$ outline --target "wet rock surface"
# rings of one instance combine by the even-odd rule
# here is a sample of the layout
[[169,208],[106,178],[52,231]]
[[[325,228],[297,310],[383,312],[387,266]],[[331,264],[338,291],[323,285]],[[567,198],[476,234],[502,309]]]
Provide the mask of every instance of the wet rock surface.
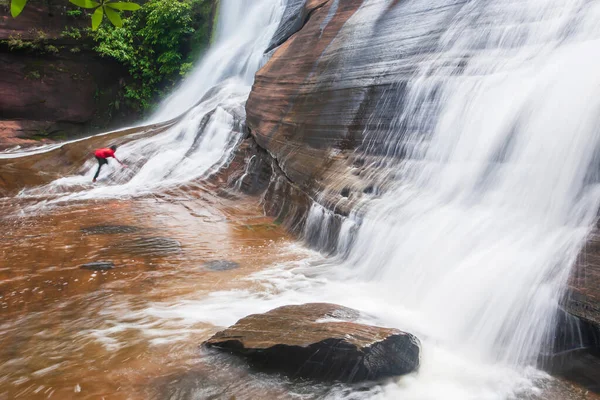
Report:
[[116,234],[123,234],[139,232],[140,228],[134,226],[124,225],[98,225],[94,226],[85,227],[81,228],[81,232],[88,235],[93,235]]
[[568,312],[595,325],[600,331],[600,232],[597,231],[591,235],[579,256],[570,278],[568,291],[563,301],[563,305]]
[[138,237],[140,238],[128,239],[112,246],[108,251],[116,251],[136,256],[140,256],[157,257],[173,255],[182,252],[181,243],[177,240],[166,237]]
[[205,267],[210,270],[213,271],[224,271],[236,269],[240,267],[240,264],[236,262],[225,260],[212,260],[214,261],[209,261],[205,263]]
[[361,324],[354,322],[359,316],[358,311],[337,305],[325,303],[311,303],[302,305],[283,306],[262,314],[256,314],[245,317],[232,326],[216,334],[203,344],[207,347],[223,350],[246,357],[253,366],[265,370],[283,372],[293,377],[309,378],[321,381],[357,382],[407,374],[418,369],[420,356],[420,342],[415,336],[398,330]]
[[88,270],[99,271],[109,270],[114,268],[114,263],[109,261],[99,261],[95,262],[87,263],[85,264],[80,266],[80,269],[84,269]]

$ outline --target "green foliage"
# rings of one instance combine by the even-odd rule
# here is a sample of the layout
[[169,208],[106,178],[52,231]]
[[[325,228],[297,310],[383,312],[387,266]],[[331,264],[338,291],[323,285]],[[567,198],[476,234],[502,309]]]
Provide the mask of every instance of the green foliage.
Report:
[[74,27],[67,27],[61,32],[61,36],[64,37],[73,39],[77,40],[82,38],[82,34],[80,30],[78,28]]
[[102,8],[98,7],[94,12],[92,15],[92,30],[97,30],[101,23],[103,19],[104,13]]
[[[126,66],[134,82],[125,86],[125,98],[141,109],[149,109],[156,98],[173,87],[191,68],[190,49],[190,41],[197,32],[195,28],[194,11],[200,6],[208,8],[210,14],[212,0],[148,0],[140,10],[122,21],[121,28],[113,21],[116,26],[102,25],[94,35],[97,45],[94,49],[103,56],[114,58]],[[211,32],[201,32],[202,36],[207,38]],[[111,18],[111,14],[107,12],[107,17]],[[206,30],[210,25],[210,18]]]
[[28,0],[12,0],[11,3],[11,14],[14,18],[21,14]]
[[59,53],[59,49],[56,46],[52,45],[46,45],[44,48],[45,52],[49,53],[50,54],[57,54]]
[[179,72],[180,76],[185,77],[193,68],[193,63],[189,62],[181,64],[180,70]]
[[83,15],[83,13],[81,10],[77,9],[73,10],[70,10],[66,11],[66,15],[70,17],[75,17],[73,18],[79,17]]
[[3,43],[6,43],[11,51],[30,51],[49,52],[54,53],[59,51],[55,46],[50,46],[50,48],[46,45],[47,41],[47,36],[45,32],[41,30],[32,29],[28,32],[34,39],[23,39],[21,34],[12,35]]
[[[92,14],[92,30],[97,30],[101,23],[105,13],[113,25],[120,27],[122,26],[122,20],[119,11],[135,11],[141,8],[140,4],[129,2],[115,2],[111,0],[102,0],[98,1],[90,0],[69,0],[69,2],[79,7],[87,9],[96,9]],[[20,15],[29,0],[11,0],[11,15],[15,18]]]
[[26,79],[33,80],[37,80],[41,79],[41,74],[40,72],[36,70],[31,70],[33,71],[29,71],[25,76]]

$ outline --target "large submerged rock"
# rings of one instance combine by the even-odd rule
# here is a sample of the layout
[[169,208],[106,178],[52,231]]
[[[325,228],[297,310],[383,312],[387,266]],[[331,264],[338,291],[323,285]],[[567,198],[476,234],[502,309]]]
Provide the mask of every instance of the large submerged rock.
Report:
[[353,322],[359,317],[359,313],[355,310],[333,304],[323,303],[311,303],[302,305],[283,306],[262,314],[256,314],[245,317],[232,326],[216,334],[203,344],[208,347],[220,349],[246,357],[253,366],[264,369],[283,372],[293,376],[328,381],[356,382],[408,374],[418,369],[420,356],[420,342],[414,335],[394,329],[378,327]]

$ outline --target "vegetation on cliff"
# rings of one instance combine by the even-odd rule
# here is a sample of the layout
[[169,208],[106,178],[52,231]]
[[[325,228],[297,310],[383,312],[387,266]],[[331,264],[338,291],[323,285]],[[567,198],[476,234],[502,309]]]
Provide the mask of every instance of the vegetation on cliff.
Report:
[[[119,27],[122,26],[122,21],[120,11],[135,11],[141,8],[139,4],[131,2],[117,2],[110,0],[101,0],[97,1],[93,0],[69,0],[69,2],[79,7],[94,10],[91,14],[92,29],[97,30],[103,20],[105,15],[112,24]],[[11,15],[15,18],[22,13],[29,0],[11,0],[10,5],[10,9]]]
[[113,58],[127,67],[132,81],[125,86],[124,98],[135,107],[145,110],[151,108],[155,101],[172,88],[192,67],[192,63],[200,48],[204,47],[210,41],[214,0],[149,0],[139,11],[124,19],[121,27],[105,24],[92,35],[96,44],[94,48],[101,56]]
[[[90,19],[95,9],[76,6],[88,1],[50,0],[29,0],[18,18],[0,18],[0,75],[5,77],[0,84],[3,94],[0,105],[4,112],[0,121],[13,121],[19,129],[10,131],[22,138],[65,138],[87,134],[129,123],[150,111],[192,67],[193,63],[211,40],[218,0],[136,0],[142,7],[133,13],[125,8],[114,26],[107,17],[95,32],[91,29]],[[10,15],[11,0],[0,0],[0,12]],[[99,4],[104,6],[134,2],[96,2],[90,0],[90,5]]]

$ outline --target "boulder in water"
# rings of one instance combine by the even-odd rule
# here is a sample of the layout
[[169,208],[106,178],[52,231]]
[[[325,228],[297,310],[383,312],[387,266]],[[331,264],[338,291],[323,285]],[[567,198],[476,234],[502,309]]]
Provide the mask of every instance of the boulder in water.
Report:
[[360,316],[358,311],[337,305],[325,303],[311,303],[302,305],[283,306],[262,314],[256,314],[245,317],[232,326],[216,334],[204,343],[206,347],[218,349],[246,357],[253,366],[263,369],[283,372],[294,377],[300,377],[326,381],[358,382],[408,374],[418,369],[420,358],[420,341],[414,335],[394,329],[371,326],[354,322]]
[[109,270],[114,268],[114,263],[113,263],[109,261],[98,261],[96,262],[87,263],[85,264],[80,266],[81,269],[84,269],[98,271],[102,271]]

